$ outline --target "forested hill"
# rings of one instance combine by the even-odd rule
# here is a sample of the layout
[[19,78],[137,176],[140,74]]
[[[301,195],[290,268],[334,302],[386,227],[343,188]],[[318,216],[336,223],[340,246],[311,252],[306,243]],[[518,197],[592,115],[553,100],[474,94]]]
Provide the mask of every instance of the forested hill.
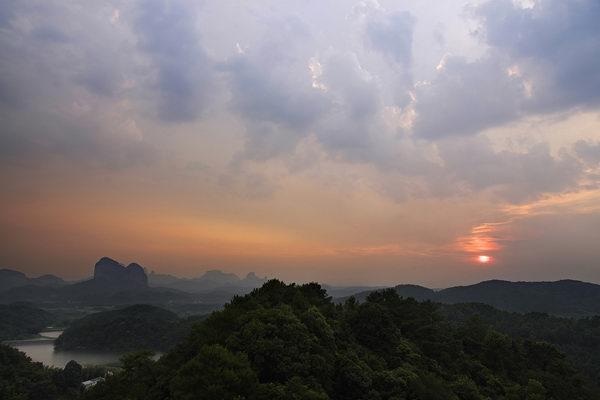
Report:
[[562,318],[540,313],[533,313],[523,314],[501,311],[487,305],[476,303],[460,303],[462,304],[441,305],[441,312],[448,320],[460,324],[467,323],[475,319],[513,337],[517,338],[548,342],[554,345],[561,351],[566,354],[576,367],[589,375],[596,383],[600,385],[600,316],[581,318]]
[[58,287],[66,284],[66,282],[60,278],[53,275],[45,275],[33,278],[27,277],[24,273],[9,269],[0,269],[0,292],[9,289],[19,287],[29,286],[52,287]]
[[8,346],[0,344],[0,399],[5,400],[75,400],[80,398],[81,382],[103,374],[103,369],[96,367],[83,367],[74,361],[69,361],[63,369],[46,367],[42,363],[34,362],[22,352]]
[[0,341],[7,340],[22,339],[36,334],[53,322],[54,316],[50,313],[26,303],[14,303],[6,305],[0,304]]
[[55,347],[60,350],[83,350],[116,351],[153,350],[163,351],[172,347],[189,333],[191,325],[200,318],[181,319],[174,313],[161,308],[149,305],[135,305],[125,308],[92,314],[76,321],[64,331],[55,342]]
[[481,323],[470,321],[456,325],[447,322],[441,315],[436,304],[401,298],[394,290],[375,292],[359,303],[351,299],[343,304],[334,304],[318,284],[288,285],[274,279],[245,297],[237,297],[221,311],[216,312],[195,327],[191,335],[173,350],[156,362],[143,354],[127,359],[122,372],[114,375],[85,393],[84,398],[90,400],[123,398],[138,399],[330,399],[334,400],[371,399],[412,399],[417,400],[502,399],[519,400],[530,399],[579,400],[600,398],[600,392],[552,346],[534,341],[511,338]]
[[[580,317],[600,315],[600,285],[572,280],[563,280],[552,282],[513,282],[498,280],[491,280],[472,285],[453,287],[437,291],[425,287],[414,285],[399,285],[394,288],[400,296],[451,304],[460,303],[481,303],[490,305],[502,310],[524,313],[533,312],[542,312],[559,316]],[[368,296],[371,291],[354,294],[357,300],[362,301]]]
[[190,303],[195,301],[190,294],[166,288],[148,287],[147,277],[142,266],[132,263],[126,266],[108,257],[103,257],[95,264],[93,278],[85,281],[57,286],[42,286],[36,285],[16,286],[0,292],[0,303],[8,303],[16,301],[26,301],[42,306],[62,306],[71,307],[75,305],[114,305],[146,303],[151,304],[162,304],[175,302]]

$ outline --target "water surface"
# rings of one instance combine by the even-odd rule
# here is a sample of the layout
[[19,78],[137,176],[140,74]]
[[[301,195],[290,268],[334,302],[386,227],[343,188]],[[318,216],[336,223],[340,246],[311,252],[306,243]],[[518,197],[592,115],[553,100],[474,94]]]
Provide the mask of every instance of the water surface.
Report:
[[40,332],[40,338],[25,340],[19,340],[7,342],[7,344],[23,352],[34,361],[41,362],[48,366],[63,368],[70,360],[74,360],[82,365],[103,365],[116,363],[122,354],[110,352],[72,351],[55,351],[54,346],[54,340],[63,332],[59,331],[52,331],[50,332]]

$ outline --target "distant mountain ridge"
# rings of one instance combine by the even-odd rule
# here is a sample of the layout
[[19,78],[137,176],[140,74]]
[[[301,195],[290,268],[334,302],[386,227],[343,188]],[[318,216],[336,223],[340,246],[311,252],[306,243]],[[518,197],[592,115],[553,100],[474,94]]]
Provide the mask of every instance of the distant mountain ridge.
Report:
[[235,294],[244,294],[255,288],[262,286],[267,280],[266,278],[259,278],[254,272],[250,272],[242,279],[233,273],[229,273],[218,270],[208,270],[201,277],[188,279],[180,278],[170,275],[159,274],[152,272],[148,275],[148,282],[150,287],[165,287],[191,293],[207,293],[216,291],[225,292],[229,292]]
[[23,286],[14,286],[0,292],[0,303],[20,301],[29,301],[37,304],[48,303],[112,304],[153,303],[178,302],[193,302],[194,300],[190,294],[167,288],[149,288],[148,279],[143,268],[139,264],[133,263],[126,266],[108,257],[103,257],[94,265],[94,274],[91,279],[76,283],[62,285],[58,287],[52,286],[38,286],[30,284]]
[[12,303],[7,305],[0,304],[0,341],[7,340],[11,340],[25,338],[36,334],[42,329],[48,325],[54,320],[54,316],[48,312],[37,308],[30,304],[26,303]]
[[8,290],[14,287],[21,287],[30,285],[39,286],[56,287],[68,284],[64,280],[54,275],[44,275],[34,278],[27,277],[24,273],[9,269],[0,269],[0,291]]
[[230,300],[233,296],[247,293],[265,283],[267,278],[260,278],[252,271],[243,278],[218,270],[208,270],[200,278],[184,279],[169,275],[151,273],[147,275],[144,268],[136,263],[125,265],[108,257],[101,257],[94,266],[92,278],[75,283],[68,284],[56,277],[62,284],[50,284],[54,281],[48,276],[37,278],[28,278],[20,272],[9,270],[0,270],[7,278],[1,281],[6,289],[0,289],[0,303],[9,303],[17,301],[25,301],[40,305],[49,304],[123,305],[140,303],[149,304],[164,304],[169,303],[202,305],[213,309],[218,308]]
[[[404,297],[411,297],[420,301],[429,300],[437,302],[450,304],[461,303],[481,303],[490,305],[501,310],[524,313],[533,312],[542,312],[554,315],[580,317],[596,315],[600,315],[600,285],[574,280],[562,280],[551,282],[515,282],[500,280],[490,280],[471,285],[451,287],[437,291],[417,285],[399,285],[394,288],[398,294]],[[373,291],[366,291],[353,295],[357,300],[362,301]],[[345,299],[340,297],[340,301]]]
[[148,288],[148,279],[142,267],[136,263],[132,263],[125,267],[124,265],[114,260],[107,257],[103,257],[95,264],[93,280],[96,284],[127,288]]
[[144,304],[138,304],[123,308],[91,314],[76,321],[67,328],[55,342],[55,348],[60,350],[125,351],[150,350],[164,351],[172,347],[186,336],[189,332],[193,323],[201,318],[180,319],[175,313],[155,306]]

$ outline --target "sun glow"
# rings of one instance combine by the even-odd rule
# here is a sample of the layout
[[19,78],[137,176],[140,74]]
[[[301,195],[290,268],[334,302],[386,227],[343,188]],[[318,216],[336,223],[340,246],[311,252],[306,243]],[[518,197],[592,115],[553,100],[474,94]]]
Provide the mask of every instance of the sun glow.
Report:
[[491,261],[491,257],[486,255],[479,255],[477,259],[479,263],[486,264],[490,262]]

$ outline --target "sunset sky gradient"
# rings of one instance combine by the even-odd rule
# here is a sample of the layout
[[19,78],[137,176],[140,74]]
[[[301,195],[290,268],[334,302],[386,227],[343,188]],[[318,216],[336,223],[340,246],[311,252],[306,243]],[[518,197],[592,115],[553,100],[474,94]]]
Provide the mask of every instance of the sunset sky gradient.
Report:
[[[95,261],[103,256],[142,264],[150,270],[194,277],[211,268],[241,273],[251,271],[288,280],[354,284],[420,283],[437,288],[489,279],[530,280],[580,279],[600,283],[600,3],[596,0],[372,1],[117,1],[7,0],[0,3],[0,268],[14,268],[32,275],[54,273],[73,280],[88,276]],[[478,262],[480,254],[491,257],[489,262]]]

